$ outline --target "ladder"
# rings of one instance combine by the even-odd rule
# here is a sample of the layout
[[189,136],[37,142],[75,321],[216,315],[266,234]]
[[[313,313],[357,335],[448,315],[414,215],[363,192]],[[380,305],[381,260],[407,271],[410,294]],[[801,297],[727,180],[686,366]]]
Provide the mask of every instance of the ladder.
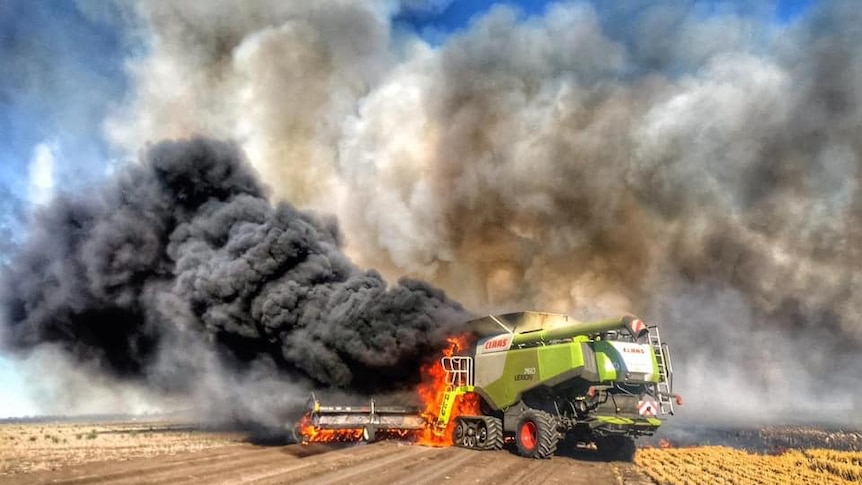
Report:
[[464,356],[446,356],[441,358],[441,365],[445,373],[447,387],[451,388],[454,387],[473,386],[473,361],[472,357]]
[[441,366],[445,372],[446,384],[446,389],[442,396],[438,406],[438,415],[435,422],[435,430],[438,434],[443,432],[448,425],[453,407],[457,398],[462,395],[469,392],[473,392],[473,358],[464,356],[446,356],[441,359]]
[[673,371],[669,348],[666,344],[661,341],[660,333],[657,326],[649,326],[649,341],[655,353],[657,361],[659,374],[659,381],[656,385],[656,396],[659,402],[660,411],[662,415],[674,414],[672,383]]

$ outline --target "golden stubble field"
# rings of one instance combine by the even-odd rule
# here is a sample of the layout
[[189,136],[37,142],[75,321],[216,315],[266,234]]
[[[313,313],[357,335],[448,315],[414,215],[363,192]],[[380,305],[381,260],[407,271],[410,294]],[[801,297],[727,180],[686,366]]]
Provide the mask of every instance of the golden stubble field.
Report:
[[[658,448],[643,448],[638,451],[635,461],[641,471],[645,472],[655,483],[666,485],[695,484],[746,484],[765,485],[862,483],[862,430],[807,426],[774,426],[733,428],[692,426],[676,432],[680,447]],[[668,446],[671,442],[661,439],[658,444]]]
[[662,485],[739,484],[772,485],[805,484],[842,484],[862,483],[862,451],[839,451],[823,449],[787,450],[774,454],[758,454],[721,446],[705,446],[701,447],[660,449],[649,448],[638,450],[635,460],[636,464],[656,483]]
[[3,476],[46,470],[54,470],[77,464],[102,461],[122,461],[139,458],[198,451],[238,443],[244,438],[240,435],[199,431],[190,426],[161,422],[128,422],[124,423],[55,423],[0,424],[0,482]]

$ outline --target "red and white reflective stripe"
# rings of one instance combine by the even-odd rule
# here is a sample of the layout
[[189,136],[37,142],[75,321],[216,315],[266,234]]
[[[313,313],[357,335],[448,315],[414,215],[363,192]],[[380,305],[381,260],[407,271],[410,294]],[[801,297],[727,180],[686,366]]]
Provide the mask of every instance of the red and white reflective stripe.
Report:
[[642,331],[646,329],[646,325],[643,321],[639,319],[636,319],[631,322],[631,328],[634,335],[639,335]]
[[655,402],[650,400],[644,400],[639,402],[638,407],[638,411],[640,415],[647,416],[655,416],[657,413],[657,407]]

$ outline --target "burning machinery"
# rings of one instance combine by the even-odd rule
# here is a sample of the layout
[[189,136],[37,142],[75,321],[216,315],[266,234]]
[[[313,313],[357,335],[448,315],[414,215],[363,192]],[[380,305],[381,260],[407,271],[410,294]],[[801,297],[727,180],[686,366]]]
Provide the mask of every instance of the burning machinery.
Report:
[[[660,416],[674,414],[674,403],[681,404],[681,398],[673,392],[673,371],[668,346],[662,342],[657,328],[631,316],[584,323],[575,321],[564,315],[535,312],[521,312],[502,315],[491,315],[468,322],[476,345],[451,351],[441,359],[442,390],[433,395],[431,406],[424,412],[410,408],[370,406],[322,406],[314,398],[299,430],[305,439],[322,430],[348,430],[358,438],[373,440],[380,429],[403,437],[410,434],[450,438],[454,445],[474,449],[501,449],[506,437],[513,438],[520,455],[544,459],[554,454],[559,443],[592,443],[610,456],[626,459],[634,453],[634,437],[653,434],[661,424]],[[464,407],[457,404],[465,400],[476,405]]]
[[311,438],[314,433],[322,433],[336,441],[348,441],[356,438],[358,434],[364,441],[374,441],[379,431],[387,435],[404,436],[411,431],[425,429],[427,422],[420,414],[421,409],[407,406],[378,406],[375,401],[371,400],[369,405],[355,406],[322,406],[313,393],[307,405],[307,412],[296,432],[298,440]]

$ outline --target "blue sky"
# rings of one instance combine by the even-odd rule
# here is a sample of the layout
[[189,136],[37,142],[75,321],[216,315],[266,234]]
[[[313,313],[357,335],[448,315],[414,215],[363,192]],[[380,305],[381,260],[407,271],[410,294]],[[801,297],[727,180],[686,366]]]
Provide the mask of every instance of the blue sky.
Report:
[[[8,260],[16,242],[26,235],[26,221],[34,202],[32,163],[38,152],[51,159],[51,179],[64,190],[74,192],[97,182],[104,177],[113,155],[102,135],[102,123],[111,108],[123,102],[129,86],[122,67],[124,60],[144,50],[130,33],[122,15],[105,2],[81,1],[40,2],[29,0],[4,0],[0,5],[0,62],[4,73],[0,78],[0,261]],[[392,20],[396,28],[414,30],[433,44],[444,43],[447,36],[462,30],[496,3],[488,0],[462,0],[451,2],[431,2],[437,7],[407,9]],[[25,395],[23,376],[18,365],[0,354],[0,417],[30,414],[37,412]],[[808,12],[812,0],[783,0],[766,4],[776,24],[791,21]],[[518,0],[504,3],[518,5],[524,18],[542,13],[551,2],[547,0]],[[750,2],[711,2],[718,9],[747,10]],[[632,2],[625,4],[632,9],[649,6],[650,2]],[[596,2],[598,11],[610,8],[606,3]]]
[[[526,0],[499,2],[480,0],[463,0],[450,2],[443,9],[407,10],[394,19],[395,23],[407,26],[432,42],[436,43],[452,33],[466,28],[476,17],[480,16],[495,4],[515,5],[526,17],[543,14],[549,4],[556,3],[552,0]],[[765,5],[774,11],[775,21],[781,23],[793,20],[806,12],[814,0],[779,0],[775,2],[717,1],[704,2],[719,8],[727,8],[738,11],[753,9],[752,5]],[[635,10],[657,4],[662,0],[650,1],[608,2],[593,2],[599,10],[606,9],[621,9],[620,5]]]
[[41,143],[53,143],[65,162],[55,164],[55,178],[64,180],[63,186],[71,190],[93,183],[101,177],[107,158],[106,146],[100,135],[100,125],[108,107],[122,99],[125,87],[122,62],[127,53],[123,46],[125,34],[103,20],[87,17],[71,2],[33,2],[14,0],[0,5],[0,58],[4,67],[4,75],[0,81],[0,194],[3,198],[0,204],[4,209],[0,227],[13,229],[16,234],[21,234],[20,220],[28,205],[29,166],[35,147]]
[[[122,61],[128,54],[124,32],[116,28],[109,19],[94,18],[80,11],[74,2],[35,2],[24,0],[0,2],[0,59],[4,73],[0,78],[0,258],[7,260],[14,244],[26,234],[26,219],[31,209],[30,165],[39,144],[53,147],[53,180],[62,182],[63,189],[73,191],[94,183],[103,177],[109,156],[106,144],[100,135],[100,125],[110,105],[121,101],[125,88]],[[35,410],[24,392],[24,377],[12,359],[0,357],[0,417],[32,414]]]

